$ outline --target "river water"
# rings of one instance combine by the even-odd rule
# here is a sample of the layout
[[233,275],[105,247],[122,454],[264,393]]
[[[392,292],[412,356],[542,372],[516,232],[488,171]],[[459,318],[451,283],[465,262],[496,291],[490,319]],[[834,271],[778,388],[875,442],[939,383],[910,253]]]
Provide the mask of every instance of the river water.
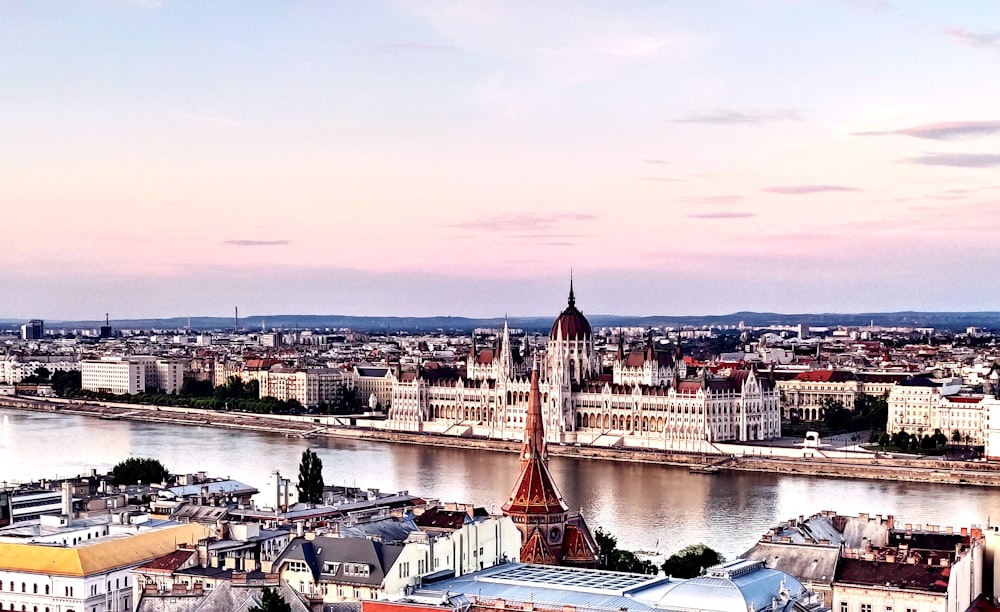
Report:
[[[172,472],[206,471],[210,476],[227,476],[264,490],[275,468],[294,483],[300,455],[306,446],[313,448],[322,460],[326,484],[346,484],[415,494],[444,501],[470,502],[498,511],[517,476],[517,454],[375,442],[331,439],[292,439],[279,435],[200,427],[105,420],[89,417],[0,409],[0,481],[12,482],[87,474],[92,467],[103,473],[128,456],[156,457]],[[622,547],[669,554],[691,543],[704,542],[730,558],[749,548],[766,529],[779,521],[824,510],[846,513],[892,514],[904,522],[959,526],[985,525],[991,517],[1000,517],[1000,491],[974,487],[837,479],[765,473],[690,474],[685,468],[558,457],[550,459],[550,468],[570,507],[581,508],[592,529],[601,526],[617,536]]]

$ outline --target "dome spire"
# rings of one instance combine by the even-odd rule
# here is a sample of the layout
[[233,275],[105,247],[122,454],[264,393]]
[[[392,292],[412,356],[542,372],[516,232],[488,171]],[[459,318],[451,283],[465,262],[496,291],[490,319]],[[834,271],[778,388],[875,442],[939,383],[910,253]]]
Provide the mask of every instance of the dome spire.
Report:
[[568,301],[568,306],[571,308],[575,307],[575,298],[573,284],[573,271],[571,267],[570,282],[569,294]]

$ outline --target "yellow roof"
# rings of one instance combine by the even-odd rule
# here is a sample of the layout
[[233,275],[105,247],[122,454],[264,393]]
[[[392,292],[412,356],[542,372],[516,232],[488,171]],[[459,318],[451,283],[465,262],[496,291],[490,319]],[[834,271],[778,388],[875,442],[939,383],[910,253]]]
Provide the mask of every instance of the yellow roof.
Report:
[[173,551],[180,543],[192,544],[212,534],[211,528],[195,523],[191,523],[143,532],[132,536],[120,537],[72,547],[67,547],[39,544],[0,543],[0,570],[40,573],[69,576],[82,576],[109,571],[116,568],[137,564]]

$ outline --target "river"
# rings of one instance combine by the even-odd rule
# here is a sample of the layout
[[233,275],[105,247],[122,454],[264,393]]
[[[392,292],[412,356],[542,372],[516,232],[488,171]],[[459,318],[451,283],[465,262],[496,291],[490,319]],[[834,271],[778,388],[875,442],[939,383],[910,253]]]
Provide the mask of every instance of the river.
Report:
[[[210,476],[228,476],[263,490],[275,468],[294,482],[302,449],[312,447],[322,459],[326,484],[346,484],[391,491],[403,491],[444,501],[472,502],[498,511],[518,475],[516,454],[337,439],[290,439],[279,435],[211,428],[111,420],[0,408],[0,481],[14,482],[86,474],[92,467],[103,473],[128,456],[156,457],[172,472],[206,471]],[[985,525],[990,517],[1000,517],[1000,492],[985,488],[795,476],[769,473],[725,472],[714,475],[691,474],[684,468],[559,457],[550,459],[550,468],[570,507],[581,508],[591,528],[602,527],[617,536],[622,547],[670,554],[690,543],[704,542],[730,558],[749,548],[766,529],[779,521],[824,510],[846,513],[892,514],[904,522],[960,526]]]

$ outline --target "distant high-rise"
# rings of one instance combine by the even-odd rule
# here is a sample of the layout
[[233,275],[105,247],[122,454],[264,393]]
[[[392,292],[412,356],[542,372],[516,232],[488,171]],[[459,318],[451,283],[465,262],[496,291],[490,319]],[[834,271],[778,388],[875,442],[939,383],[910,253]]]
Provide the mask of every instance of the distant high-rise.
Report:
[[42,339],[44,335],[44,324],[43,320],[34,319],[21,326],[21,338],[24,340],[33,340]]
[[110,324],[109,318],[109,314],[106,313],[106,324],[100,327],[100,338],[104,339],[111,338],[113,330]]

